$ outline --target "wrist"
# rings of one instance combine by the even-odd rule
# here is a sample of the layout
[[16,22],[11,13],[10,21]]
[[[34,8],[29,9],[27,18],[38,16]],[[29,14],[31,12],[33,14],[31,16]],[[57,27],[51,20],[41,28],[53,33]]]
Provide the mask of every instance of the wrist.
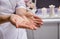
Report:
[[12,14],[10,14],[7,19],[7,21],[11,21],[10,20]]
[[8,21],[11,21],[11,17],[15,15],[14,14],[10,14],[8,18]]
[[4,15],[0,15],[0,23],[4,23],[9,21],[10,19],[11,14],[10,16],[10,14],[6,14]]

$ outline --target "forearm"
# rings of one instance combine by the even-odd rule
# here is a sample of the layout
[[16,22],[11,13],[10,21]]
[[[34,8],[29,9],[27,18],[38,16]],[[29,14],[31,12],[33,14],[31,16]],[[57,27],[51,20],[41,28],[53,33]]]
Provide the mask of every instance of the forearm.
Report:
[[0,24],[6,22],[8,22],[11,15],[0,15]]
[[32,12],[28,11],[25,9],[19,8],[21,9],[16,9],[16,14],[21,15],[30,16],[34,15]]
[[16,14],[21,15],[19,16],[26,15],[26,9],[20,8],[18,9],[16,9]]

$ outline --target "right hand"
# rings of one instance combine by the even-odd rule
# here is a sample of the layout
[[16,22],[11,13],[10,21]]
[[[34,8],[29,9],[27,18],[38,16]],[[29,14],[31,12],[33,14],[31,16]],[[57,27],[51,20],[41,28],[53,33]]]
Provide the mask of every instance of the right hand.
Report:
[[11,15],[10,20],[10,22],[16,26],[18,28],[23,28],[28,29],[32,29],[33,30],[38,28],[25,17],[23,18],[17,15],[13,15],[15,14]]
[[43,20],[41,18],[30,12],[27,12],[25,15],[27,18],[33,21],[34,21],[34,22],[36,25],[36,27],[41,27],[42,24],[43,26]]

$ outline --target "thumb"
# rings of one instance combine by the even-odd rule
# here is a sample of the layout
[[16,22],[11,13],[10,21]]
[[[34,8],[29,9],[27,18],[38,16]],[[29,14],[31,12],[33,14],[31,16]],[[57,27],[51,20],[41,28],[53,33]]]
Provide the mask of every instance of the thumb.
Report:
[[16,20],[16,28],[18,28],[18,22]]

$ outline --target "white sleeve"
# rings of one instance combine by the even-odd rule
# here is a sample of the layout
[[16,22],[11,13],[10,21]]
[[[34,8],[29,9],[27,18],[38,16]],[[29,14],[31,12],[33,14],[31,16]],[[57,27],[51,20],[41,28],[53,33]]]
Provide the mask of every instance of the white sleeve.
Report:
[[26,10],[26,6],[24,0],[18,0],[17,3],[16,8],[25,8]]

